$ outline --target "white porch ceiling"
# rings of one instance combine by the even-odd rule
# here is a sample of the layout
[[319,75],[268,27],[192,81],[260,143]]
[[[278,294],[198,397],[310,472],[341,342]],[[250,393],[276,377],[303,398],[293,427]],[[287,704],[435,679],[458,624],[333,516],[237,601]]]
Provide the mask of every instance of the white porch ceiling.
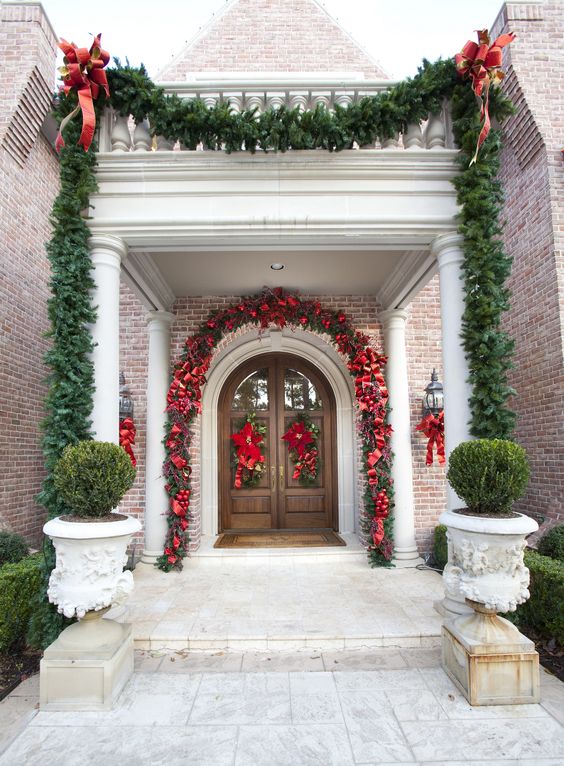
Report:
[[[378,291],[402,253],[394,252],[298,250],[292,251],[247,251],[169,253],[160,253],[154,258],[163,276],[177,297],[184,295],[238,295],[259,290],[264,286],[280,286],[309,293],[336,294],[364,294]],[[283,270],[275,271],[269,267],[274,261],[285,265]]]

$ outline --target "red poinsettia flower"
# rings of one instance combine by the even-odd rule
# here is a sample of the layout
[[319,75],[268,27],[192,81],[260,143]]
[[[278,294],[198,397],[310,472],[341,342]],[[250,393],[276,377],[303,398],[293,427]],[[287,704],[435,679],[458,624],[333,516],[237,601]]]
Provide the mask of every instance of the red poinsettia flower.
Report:
[[288,442],[290,449],[296,449],[301,454],[305,453],[305,448],[314,441],[310,430],[308,430],[303,422],[295,422],[282,437],[282,439]]

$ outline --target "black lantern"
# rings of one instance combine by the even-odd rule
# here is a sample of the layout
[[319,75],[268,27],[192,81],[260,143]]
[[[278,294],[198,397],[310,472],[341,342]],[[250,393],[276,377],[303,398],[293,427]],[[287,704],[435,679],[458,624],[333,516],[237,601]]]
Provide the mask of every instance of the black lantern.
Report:
[[423,398],[423,407],[425,415],[432,414],[436,416],[444,409],[444,396],[442,383],[438,381],[438,377],[435,368],[433,368],[430,382],[425,389],[425,394]]
[[131,397],[129,388],[126,383],[124,374],[121,371],[119,381],[120,385],[119,392],[119,419],[121,421],[128,417],[133,419],[134,407],[133,401]]

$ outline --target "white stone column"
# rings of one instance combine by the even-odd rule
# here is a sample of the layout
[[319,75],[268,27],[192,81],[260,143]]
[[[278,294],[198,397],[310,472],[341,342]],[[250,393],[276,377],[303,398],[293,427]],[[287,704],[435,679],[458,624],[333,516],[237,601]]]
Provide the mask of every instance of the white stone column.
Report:
[[127,252],[126,244],[119,238],[111,235],[95,235],[90,238],[89,244],[93,269],[92,274],[95,284],[92,294],[92,301],[97,313],[96,320],[92,327],[92,334],[94,345],[92,355],[95,389],[93,398],[92,425],[94,437],[98,440],[118,443],[119,435],[119,324],[120,296],[120,276],[121,262],[125,259]]
[[[463,253],[462,248],[462,238],[458,233],[440,235],[432,244],[432,252],[437,258],[439,270],[441,314],[445,428],[445,451],[447,459],[451,452],[458,444],[471,438],[469,427],[471,386],[468,381],[469,373],[461,336],[462,328],[462,319],[465,307],[462,274]],[[449,485],[447,492],[447,506],[449,510],[461,507],[462,503]]]
[[380,317],[383,324],[385,349],[388,357],[386,376],[391,412],[390,419],[393,429],[391,437],[391,446],[394,456],[392,467],[392,477],[394,481],[394,498],[395,502],[394,517],[395,559],[400,560],[415,560],[418,556],[415,538],[410,412],[405,331],[407,312],[403,309],[383,311]]
[[149,337],[146,428],[145,540],[142,560],[147,563],[152,563],[162,554],[167,528],[166,514],[168,509],[168,498],[165,488],[165,479],[163,475],[163,462],[165,458],[165,448],[163,442],[167,417],[166,410],[166,399],[170,381],[170,326],[175,317],[171,313],[164,311],[151,311],[146,314]]
[[[445,451],[448,465],[448,456],[458,444],[471,438],[469,427],[471,386],[468,381],[469,370],[464,351],[461,334],[462,330],[462,319],[465,307],[462,274],[463,253],[462,248],[462,238],[457,232],[438,236],[432,244],[432,252],[436,256],[439,270],[441,313],[445,426]],[[442,602],[438,602],[434,605],[447,619],[472,611],[465,603],[464,596],[456,589],[448,589],[445,581],[445,597]],[[460,508],[463,504],[454,491],[447,485],[447,506],[449,510]],[[452,545],[449,540],[449,560],[452,554]]]

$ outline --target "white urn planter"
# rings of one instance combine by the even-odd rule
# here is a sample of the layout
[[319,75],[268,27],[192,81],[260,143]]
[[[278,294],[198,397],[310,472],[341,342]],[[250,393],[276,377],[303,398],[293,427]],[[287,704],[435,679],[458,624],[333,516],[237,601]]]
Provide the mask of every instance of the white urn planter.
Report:
[[443,574],[447,593],[459,593],[474,611],[443,623],[443,668],[473,705],[512,704],[539,702],[539,679],[538,656],[533,642],[521,634],[511,622],[498,616],[497,612],[511,612],[529,598],[529,572],[524,563],[524,552],[527,536],[538,529],[538,523],[521,513],[511,517],[490,517],[447,511],[440,516],[439,522],[447,527],[448,561]]
[[446,590],[460,593],[465,599],[484,604],[487,608],[500,612],[514,611],[518,605],[529,599],[529,573],[524,564],[523,556],[527,536],[538,529],[538,525],[533,519],[521,514],[511,517],[490,518],[482,516],[446,511],[440,516],[439,523],[447,526],[448,561],[443,574]]
[[40,681],[40,708],[47,710],[109,710],[133,672],[133,642],[131,625],[118,623],[110,619],[101,619],[112,605],[122,603],[133,590],[133,573],[122,571],[127,559],[126,551],[133,534],[140,530],[141,524],[134,518],[115,514],[115,520],[67,521],[62,516],[49,521],[44,525],[44,532],[52,539],[56,552],[56,565],[50,577],[48,597],[66,617],[78,617],[79,621],[67,627],[45,651],[41,664]]
[[127,547],[134,533],[142,529],[139,521],[131,517],[114,514],[116,518],[111,521],[68,521],[61,517],[50,520],[44,525],[44,533],[52,539],[56,552],[56,566],[51,574],[48,591],[49,601],[56,604],[59,612],[70,618],[75,617],[82,618],[87,612],[100,610],[124,602],[133,589],[133,577],[130,571],[124,572],[123,568],[127,561]]

